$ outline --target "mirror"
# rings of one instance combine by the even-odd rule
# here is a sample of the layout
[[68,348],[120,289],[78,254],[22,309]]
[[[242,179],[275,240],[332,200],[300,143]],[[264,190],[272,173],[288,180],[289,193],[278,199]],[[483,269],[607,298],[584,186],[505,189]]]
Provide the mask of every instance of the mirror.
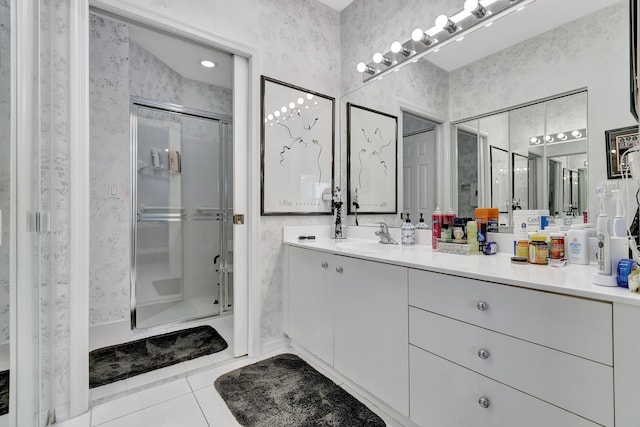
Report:
[[[491,115],[455,125],[457,138],[458,178],[458,212],[472,213],[466,200],[465,186],[470,174],[474,184],[479,181],[485,170],[489,171],[489,186],[480,186],[480,192],[489,193],[489,197],[484,197],[480,205],[469,206],[474,207],[490,205],[499,209],[500,230],[509,232],[511,225],[510,215],[513,210],[548,209],[556,223],[563,224],[567,216],[571,220],[587,209],[585,201],[588,187],[588,171],[586,137],[587,131],[587,92],[573,94]],[[487,146],[489,150],[488,162],[478,158],[478,153],[485,153]],[[475,158],[475,165],[470,165],[459,159]],[[581,191],[585,194],[583,198],[578,197]]]
[[[400,117],[409,112],[435,122],[435,183],[430,183],[436,194],[436,204],[444,210],[452,206],[460,216],[469,212],[474,205],[489,206],[492,202],[490,145],[508,151],[508,176],[502,182],[501,204],[506,204],[507,212],[501,215],[501,230],[509,230],[509,211],[515,209],[549,209],[561,220],[568,216],[580,217],[584,211],[597,212],[597,199],[588,191],[606,178],[606,165],[603,159],[605,130],[637,123],[629,111],[628,67],[629,62],[628,5],[626,1],[569,0],[561,3],[544,0],[537,0],[486,29],[482,28],[455,43],[358,88],[344,96],[341,103],[342,169],[340,176],[344,177],[346,124],[344,106],[347,101],[375,108]],[[583,128],[586,135],[573,142],[542,143],[538,149],[529,142],[532,137],[560,134]],[[399,211],[413,203],[402,200],[411,194],[404,187],[411,180],[403,176],[406,154],[399,155]],[[568,170],[567,180],[571,183],[565,191],[563,170],[557,177],[551,177],[548,159]],[[369,49],[373,50],[391,42],[374,36]],[[395,225],[400,225],[399,215],[360,221],[361,223],[384,219]],[[517,45],[494,48],[494,40],[515,40]],[[465,168],[475,157],[477,169]],[[475,150],[469,143],[475,135]],[[474,181],[462,173],[476,177]],[[455,9],[441,13],[456,13]]]

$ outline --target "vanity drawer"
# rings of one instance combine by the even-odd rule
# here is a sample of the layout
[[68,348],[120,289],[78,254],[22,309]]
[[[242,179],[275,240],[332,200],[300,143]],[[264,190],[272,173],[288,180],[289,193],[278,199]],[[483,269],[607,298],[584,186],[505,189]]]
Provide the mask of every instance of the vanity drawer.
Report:
[[413,306],[509,335],[606,364],[612,366],[612,307],[610,303],[602,302],[532,290],[419,270],[409,269],[409,304]]
[[508,426],[529,427],[552,426],[572,427],[597,425],[583,418],[466,369],[430,353],[410,345],[410,419],[421,426],[455,427],[464,426],[485,427]]
[[608,366],[488,330],[412,307],[409,309],[409,341],[416,346],[531,395],[607,426],[613,424],[613,369]]

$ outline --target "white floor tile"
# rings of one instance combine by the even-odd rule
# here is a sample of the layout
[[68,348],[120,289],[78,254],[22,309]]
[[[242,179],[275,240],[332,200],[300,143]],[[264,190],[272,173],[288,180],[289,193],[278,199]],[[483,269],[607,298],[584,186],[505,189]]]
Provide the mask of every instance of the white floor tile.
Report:
[[127,390],[131,390],[135,388],[153,383],[158,381],[158,376],[157,371],[153,371],[138,375],[125,379]]
[[196,398],[208,422],[210,427],[227,427],[240,426],[221,397],[213,386],[210,386],[194,392]]
[[182,374],[186,373],[186,367],[182,362],[163,368],[159,369],[155,371],[159,379],[163,379]]
[[90,399],[95,400],[118,393],[126,391],[126,380],[119,381],[108,384],[98,387],[90,389]]
[[113,420],[99,425],[102,427],[131,427],[135,426],[172,427],[208,427],[208,424],[195,398],[192,394],[187,394],[162,403]]
[[183,363],[187,371],[194,370],[208,366],[212,363],[209,357],[209,355],[204,355],[206,356],[198,357],[198,358],[185,361]]
[[213,385],[214,381],[221,375],[243,366],[255,363],[255,360],[244,358],[235,361],[231,363],[191,375],[187,377],[189,384],[194,391]]
[[114,419],[169,400],[192,392],[185,378],[174,381],[124,397],[95,406],[92,410],[92,425],[97,425]]

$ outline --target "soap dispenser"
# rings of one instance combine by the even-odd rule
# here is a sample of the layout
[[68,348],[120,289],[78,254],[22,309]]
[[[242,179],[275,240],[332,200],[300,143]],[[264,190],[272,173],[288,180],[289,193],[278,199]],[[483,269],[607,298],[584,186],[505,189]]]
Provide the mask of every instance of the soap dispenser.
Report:
[[418,224],[416,224],[415,228],[418,229],[428,229],[428,226],[423,217],[423,213],[420,213],[420,216]]
[[406,220],[403,224],[401,228],[401,245],[415,245],[415,226],[411,223],[408,212],[406,215]]

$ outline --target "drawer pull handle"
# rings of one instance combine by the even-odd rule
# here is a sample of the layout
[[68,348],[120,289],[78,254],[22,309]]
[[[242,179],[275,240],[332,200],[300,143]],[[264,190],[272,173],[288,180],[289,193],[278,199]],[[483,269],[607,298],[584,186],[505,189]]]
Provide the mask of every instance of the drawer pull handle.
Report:
[[490,400],[485,397],[480,397],[478,401],[478,402],[481,407],[486,409],[487,408],[490,406]]
[[488,350],[484,349],[480,349],[477,353],[479,357],[480,358],[484,360],[488,359],[490,354]]
[[477,309],[481,311],[486,311],[488,308],[489,307],[487,303],[483,301],[479,301],[477,304]]
[[328,263],[327,261],[323,261],[321,264],[322,269],[323,268],[327,268],[328,267]]
[[336,272],[338,273],[342,273],[343,271],[343,267],[339,266],[337,267],[336,268]]

